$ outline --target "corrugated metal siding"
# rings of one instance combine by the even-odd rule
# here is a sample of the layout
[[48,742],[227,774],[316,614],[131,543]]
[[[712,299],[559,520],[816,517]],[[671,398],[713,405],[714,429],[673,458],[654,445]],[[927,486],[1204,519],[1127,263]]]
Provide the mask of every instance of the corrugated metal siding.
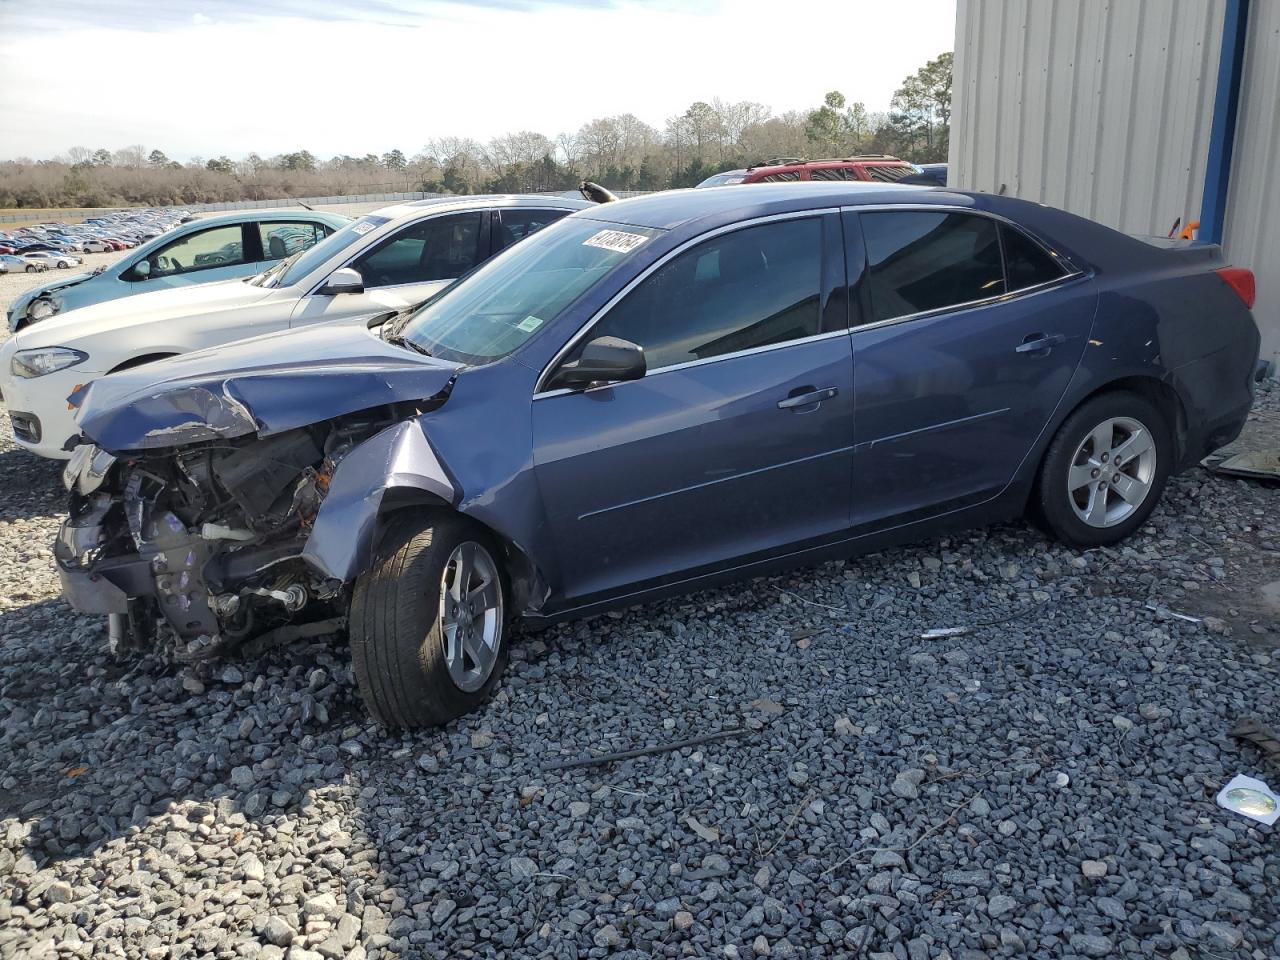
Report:
[[1231,261],[1255,271],[1258,293],[1255,315],[1263,332],[1263,357],[1274,358],[1280,353],[1280,115],[1280,3],[1275,0],[1254,0],[1250,8],[1242,88],[1224,232],[1224,249]]
[[954,186],[1020,196],[1068,209],[1128,232],[1165,234],[1179,216],[1184,223],[1199,216],[1226,0],[961,0],[958,5],[949,183]]

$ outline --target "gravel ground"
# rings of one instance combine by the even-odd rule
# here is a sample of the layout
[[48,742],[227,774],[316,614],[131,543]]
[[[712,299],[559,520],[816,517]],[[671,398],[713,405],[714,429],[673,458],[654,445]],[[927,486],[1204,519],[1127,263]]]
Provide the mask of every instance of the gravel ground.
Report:
[[[1012,524],[517,636],[509,674],[488,708],[441,731],[389,736],[371,725],[359,706],[344,645],[334,640],[196,670],[109,656],[102,619],[76,616],[60,601],[49,548],[63,502],[57,466],[14,449],[5,424],[0,433],[0,790],[0,956],[224,957],[627,956],[969,958],[1017,956],[1232,958],[1280,957],[1280,855],[1270,831],[1214,806],[1213,794],[1238,771],[1280,783],[1280,769],[1225,734],[1241,714],[1280,726],[1278,589],[1280,525],[1276,488],[1194,471],[1174,480],[1151,524],[1121,548],[1076,554]],[[741,725],[740,736],[603,766],[552,770],[566,758],[681,740]],[[1280,387],[1261,395],[1253,430],[1280,425]],[[924,628],[974,625],[966,636],[920,640]]]

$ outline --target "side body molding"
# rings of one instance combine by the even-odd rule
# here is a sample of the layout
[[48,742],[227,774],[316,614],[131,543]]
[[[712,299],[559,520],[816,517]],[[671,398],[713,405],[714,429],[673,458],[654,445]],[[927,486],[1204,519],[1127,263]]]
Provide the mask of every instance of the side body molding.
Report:
[[328,492],[317,513],[313,529],[303,552],[303,559],[326,577],[346,582],[367,568],[371,560],[378,518],[383,498],[390,490],[408,488],[423,491],[451,505],[456,501],[455,488],[423,432],[421,420],[416,418],[389,427],[353,449],[339,464],[333,475]]

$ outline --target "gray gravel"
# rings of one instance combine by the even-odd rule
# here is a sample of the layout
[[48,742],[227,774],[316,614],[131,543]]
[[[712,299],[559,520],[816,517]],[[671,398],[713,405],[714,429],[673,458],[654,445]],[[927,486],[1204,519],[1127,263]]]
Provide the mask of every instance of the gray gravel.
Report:
[[[1148,528],[1122,548],[1074,554],[1020,524],[980,531],[517,637],[510,673],[490,707],[442,731],[389,737],[370,725],[357,702],[343,645],[332,641],[196,671],[108,656],[102,621],[73,615],[59,600],[48,547],[62,502],[56,467],[13,450],[0,440],[0,901],[0,955],[169,957],[628,956],[971,958],[1003,956],[1265,958],[1280,956],[1280,857],[1273,834],[1212,805],[1213,793],[1239,770],[1280,784],[1280,770],[1225,735],[1242,713],[1280,727],[1277,614],[1259,588],[1280,578],[1280,512],[1276,489],[1195,471],[1176,480]],[[689,738],[741,722],[747,735],[607,766],[547,772],[556,760]],[[1280,389],[1260,400],[1258,428],[1280,423]],[[925,628],[987,623],[967,635],[922,641]],[[1147,605],[1209,619],[1193,625]]]

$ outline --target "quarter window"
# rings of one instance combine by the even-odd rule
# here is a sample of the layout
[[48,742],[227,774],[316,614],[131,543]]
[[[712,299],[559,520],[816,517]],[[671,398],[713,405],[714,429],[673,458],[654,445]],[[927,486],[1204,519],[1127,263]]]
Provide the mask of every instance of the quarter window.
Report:
[[455,279],[470,270],[479,260],[478,250],[482,213],[476,212],[431,218],[405,228],[353,262],[352,266],[361,273],[367,288]]
[[265,222],[258,225],[264,260],[271,261],[282,259],[309,248],[325,238],[329,232],[325,225],[308,222]]
[[1054,281],[1064,276],[1066,272],[1062,265],[1037,243],[1018,230],[1002,225],[1001,232],[1004,248],[1008,287],[1009,291],[1016,291]]
[[822,254],[822,223],[815,217],[760,224],[713,238],[675,257],[652,274],[607,314],[592,331],[591,337],[616,336],[643,346],[649,370],[811,336],[821,332],[820,310]]
[[869,212],[861,216],[868,264],[872,320],[879,321],[986,299],[1006,292],[996,222],[988,218],[965,214],[910,211]]

